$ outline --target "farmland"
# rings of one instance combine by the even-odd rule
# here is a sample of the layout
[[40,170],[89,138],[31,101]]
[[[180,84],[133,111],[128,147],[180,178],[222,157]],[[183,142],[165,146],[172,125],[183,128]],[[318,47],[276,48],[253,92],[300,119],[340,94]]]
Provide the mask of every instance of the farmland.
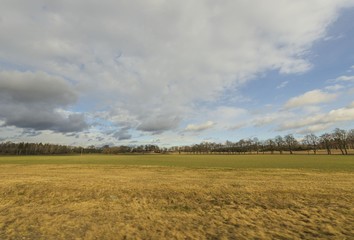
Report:
[[0,157],[0,239],[196,239],[258,239],[312,239],[316,238],[335,239],[351,239],[354,235],[354,174],[354,157],[335,155],[258,155],[126,155],[85,155],[81,156],[60,156]]

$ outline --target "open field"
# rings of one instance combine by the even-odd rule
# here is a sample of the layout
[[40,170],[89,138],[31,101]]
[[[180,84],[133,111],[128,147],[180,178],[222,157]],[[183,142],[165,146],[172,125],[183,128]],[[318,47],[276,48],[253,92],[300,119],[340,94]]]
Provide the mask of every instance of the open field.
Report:
[[269,168],[274,169],[314,169],[330,171],[347,170],[354,171],[354,155],[290,155],[286,154],[282,155],[196,155],[173,155],[153,154],[139,155],[129,154],[127,155],[101,155],[47,156],[0,156],[0,165],[5,164],[23,164],[27,165],[50,164],[62,164],[109,165],[132,166],[155,166],[176,167],[199,168],[216,168],[259,169]]
[[141,156],[114,156],[95,155],[91,156],[19,157],[0,157],[0,239],[248,239],[354,239],[354,156],[210,156],[206,155],[192,156],[147,155]]

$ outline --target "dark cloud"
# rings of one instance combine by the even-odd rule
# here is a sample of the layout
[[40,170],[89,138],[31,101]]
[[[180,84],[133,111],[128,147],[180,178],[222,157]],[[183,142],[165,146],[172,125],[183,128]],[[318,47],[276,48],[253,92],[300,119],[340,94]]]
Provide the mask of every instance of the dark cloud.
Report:
[[119,140],[127,140],[132,138],[132,135],[128,133],[130,132],[126,131],[128,130],[122,129],[120,131],[113,133],[113,137]]
[[160,143],[162,141],[159,139],[154,139],[153,138],[152,143]]
[[137,127],[137,130],[148,132],[159,133],[177,128],[180,122],[180,118],[178,117],[164,116],[156,116],[158,117],[144,119],[141,124]]
[[0,72],[0,118],[5,121],[4,125],[36,130],[51,130],[55,132],[76,132],[81,131],[88,127],[83,114],[73,113],[68,113],[60,109],[75,103],[77,99],[77,94],[70,85],[60,78],[51,76],[47,74],[40,72],[33,73],[29,72]]
[[66,106],[76,102],[77,98],[77,94],[63,79],[49,75],[42,72],[31,73],[33,72],[20,72],[14,71],[10,72],[6,71],[7,72],[0,72],[0,88],[1,98],[16,103],[36,104],[54,106]]
[[102,137],[96,137],[96,140],[100,142],[103,142],[101,141],[106,140]]
[[66,133],[65,136],[72,137],[76,137],[77,135],[77,133]]
[[40,131],[36,131],[31,129],[24,129],[21,136],[33,137],[36,136],[40,135],[41,133]]

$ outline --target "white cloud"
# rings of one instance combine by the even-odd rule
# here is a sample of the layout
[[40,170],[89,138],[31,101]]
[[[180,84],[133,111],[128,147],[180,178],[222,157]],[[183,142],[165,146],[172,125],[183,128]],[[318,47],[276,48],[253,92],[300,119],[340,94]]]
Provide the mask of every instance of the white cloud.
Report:
[[341,81],[354,81],[354,76],[347,76],[343,75],[343,76],[338,77],[334,80],[338,82]]
[[211,121],[207,121],[207,122],[200,124],[192,124],[186,125],[188,126],[184,129],[187,131],[192,131],[197,132],[206,130],[212,128],[215,124],[215,123]]
[[286,87],[288,83],[288,81],[285,81],[283,82],[276,87],[278,89],[280,89]]
[[278,130],[282,131],[285,130],[295,129],[305,127],[311,125],[317,124],[319,123],[323,123],[322,120],[325,119],[326,115],[324,114],[316,114],[318,115],[313,115],[305,118],[293,120],[290,120],[285,122],[278,127]]
[[[248,119],[251,117],[249,112],[245,109],[236,107],[226,106],[208,107],[204,107],[199,110],[197,114],[193,114],[193,117],[188,121],[193,122],[198,122],[203,124],[196,124],[198,125],[192,124],[188,125],[183,131],[194,131],[193,128],[199,129],[199,126],[209,126],[213,128],[213,134],[219,131],[232,130],[238,129],[245,126]],[[207,119],[209,121],[204,121]]]
[[340,39],[344,37],[344,35],[342,34],[335,36],[328,36],[323,39],[325,41],[331,41]]
[[282,111],[278,112],[270,113],[266,114],[262,114],[251,121],[255,127],[261,127],[266,125],[277,124],[278,122],[282,122],[285,121],[290,118],[290,119],[294,117],[294,114],[290,112],[284,111]]
[[229,126],[228,128],[227,126],[227,130],[233,131],[236,130],[240,129],[247,126],[247,123],[240,123],[238,124]]
[[327,115],[325,120],[322,121],[336,122],[343,121],[349,121],[354,120],[354,108],[341,108],[330,111]]
[[224,126],[229,124],[233,124],[241,119],[248,116],[248,112],[246,109],[234,107],[220,106],[215,109],[216,110],[208,109],[205,110],[205,114],[206,114],[208,119],[210,119],[215,122],[217,122],[219,126],[220,125]]
[[318,124],[312,125],[308,127],[306,127],[298,131],[297,133],[301,134],[305,134],[318,132],[326,130],[332,127],[332,124],[330,123],[327,123],[323,124]]
[[317,128],[320,129],[320,126],[329,126],[339,122],[352,121],[354,120],[354,109],[351,104],[349,107],[341,108],[332,110],[327,113],[321,113],[314,115],[309,116],[304,118],[287,121],[280,125],[278,129],[279,131],[287,130],[303,128],[313,129]]
[[254,121],[253,119],[253,123],[255,127],[261,127],[265,125],[267,125],[273,123],[277,118],[278,120],[277,116],[273,115],[266,115],[268,116],[263,116],[255,119]]
[[337,95],[324,92],[320,90],[316,89],[305,93],[299,96],[291,98],[292,99],[288,100],[284,107],[287,109],[299,107],[303,107],[304,106],[318,104],[328,102],[330,102],[336,99]]
[[336,85],[333,85],[325,87],[326,90],[331,91],[337,91],[344,88],[344,86],[339,84],[334,84]]
[[321,108],[322,107],[317,106],[309,105],[311,106],[307,106],[303,107],[304,112],[309,113],[316,113],[320,112]]

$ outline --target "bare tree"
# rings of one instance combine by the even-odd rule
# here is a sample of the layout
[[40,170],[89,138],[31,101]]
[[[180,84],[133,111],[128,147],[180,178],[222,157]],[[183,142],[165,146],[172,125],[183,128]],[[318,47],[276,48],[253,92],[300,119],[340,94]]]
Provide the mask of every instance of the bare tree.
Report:
[[332,134],[325,133],[320,136],[320,142],[326,149],[329,156],[331,154],[331,150],[333,139],[333,138]]
[[259,154],[259,148],[260,142],[258,138],[256,137],[254,137],[252,141],[253,143],[253,147],[257,154]]
[[289,135],[284,136],[285,143],[287,144],[289,152],[291,153],[289,154],[293,154],[293,150],[296,145],[297,145],[297,141],[292,134],[287,134]]
[[306,150],[309,156],[311,148],[311,144],[308,137],[307,138],[307,134],[302,140],[301,143]]
[[318,144],[319,143],[319,139],[315,134],[311,133],[312,134],[307,134],[304,138],[305,143],[307,144],[309,148],[313,150],[314,154],[318,153],[317,152]]
[[332,134],[337,147],[338,147],[343,155],[347,155],[348,154],[347,149],[347,133],[346,131],[342,129],[336,128]]
[[260,147],[263,155],[264,154],[265,154],[267,144],[266,141],[262,140],[261,142],[260,140]]
[[354,129],[352,129],[348,131],[347,138],[348,142],[348,146],[350,149],[354,149]]
[[253,143],[252,139],[248,138],[244,140],[245,142],[245,152],[246,152],[248,151],[251,155],[252,151]]
[[276,139],[274,139],[277,146],[277,149],[281,155],[283,153],[284,143],[284,142],[283,138],[279,135],[274,138]]
[[275,141],[274,143],[273,139],[269,139],[265,141],[265,143],[268,149],[271,153],[272,154],[274,154],[275,146]]

